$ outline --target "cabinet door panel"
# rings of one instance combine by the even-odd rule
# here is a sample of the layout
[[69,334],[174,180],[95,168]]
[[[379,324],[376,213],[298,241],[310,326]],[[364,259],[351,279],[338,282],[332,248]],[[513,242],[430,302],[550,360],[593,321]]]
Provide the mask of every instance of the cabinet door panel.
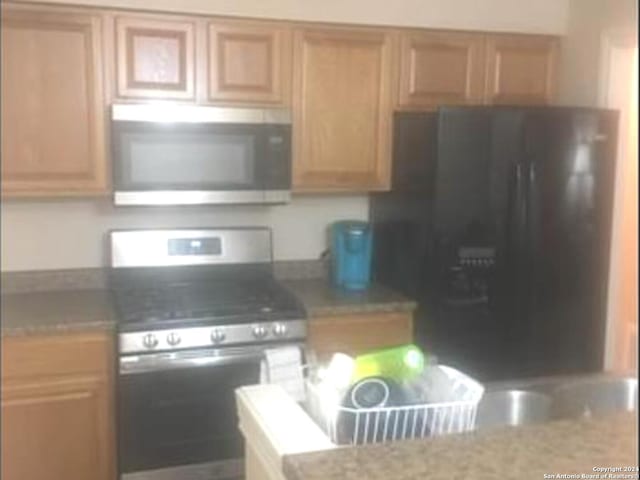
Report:
[[252,103],[289,103],[290,97],[291,52],[290,35],[288,29],[270,24],[232,23],[215,22],[209,25],[209,96],[211,100],[232,101]]
[[434,108],[442,104],[467,104],[482,103],[484,88],[484,36],[479,34],[407,32],[402,34],[401,43],[401,67],[399,95],[399,106],[406,107]]
[[195,99],[195,48],[194,43],[195,23],[187,21],[166,21],[142,18],[126,17],[118,17],[116,21],[117,63],[117,92],[120,97],[148,97],[182,99]]
[[35,479],[62,480],[110,480],[112,475],[111,462],[111,450],[108,444],[110,438],[106,399],[107,386],[96,377],[81,377],[70,380],[35,380],[27,382],[8,382],[3,385],[1,408],[2,412],[2,478],[8,480]]
[[373,31],[310,30],[296,31],[294,42],[294,91],[293,95],[294,129],[294,150],[293,171],[294,187],[299,190],[376,190],[388,188],[389,178],[391,119],[391,71],[390,58],[392,47],[392,38],[388,33]]
[[487,74],[485,100],[491,104],[504,104],[525,105],[548,104],[553,100],[558,43],[556,38],[542,36],[492,35],[487,38]]
[[394,346],[413,342],[413,331],[412,312],[399,312],[397,313],[381,313],[342,315],[313,318],[309,320],[307,341],[309,346],[321,360],[328,360],[333,353],[340,352],[352,355],[358,355],[374,349]]
[[1,81],[2,127],[2,195],[75,195],[105,193],[107,188],[105,128],[106,104],[103,87],[102,40],[102,20],[98,15],[78,13],[65,13],[47,8],[29,8],[2,6],[2,77]]

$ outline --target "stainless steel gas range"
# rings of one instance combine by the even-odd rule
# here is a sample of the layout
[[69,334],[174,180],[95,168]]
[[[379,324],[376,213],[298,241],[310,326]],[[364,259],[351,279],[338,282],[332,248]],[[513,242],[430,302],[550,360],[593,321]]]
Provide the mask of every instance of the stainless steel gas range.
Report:
[[272,272],[271,230],[264,228],[235,228],[231,229],[131,230],[110,232],[111,262],[110,283],[118,316],[118,376],[117,389],[119,470],[122,480],[173,480],[231,478],[241,474],[242,440],[238,430],[234,398],[234,388],[260,382],[260,365],[265,349],[281,345],[303,344],[306,334],[306,317],[304,309],[294,296],[274,279]]

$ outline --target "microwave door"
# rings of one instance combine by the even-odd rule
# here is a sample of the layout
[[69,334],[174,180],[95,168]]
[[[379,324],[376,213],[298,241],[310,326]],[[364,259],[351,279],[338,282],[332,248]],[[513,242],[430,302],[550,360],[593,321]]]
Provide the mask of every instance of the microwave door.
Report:
[[155,205],[229,203],[280,203],[288,200],[290,188],[290,129],[289,125],[269,124],[246,124],[179,122],[162,122],[119,120],[113,122],[113,142],[115,203],[121,205]]

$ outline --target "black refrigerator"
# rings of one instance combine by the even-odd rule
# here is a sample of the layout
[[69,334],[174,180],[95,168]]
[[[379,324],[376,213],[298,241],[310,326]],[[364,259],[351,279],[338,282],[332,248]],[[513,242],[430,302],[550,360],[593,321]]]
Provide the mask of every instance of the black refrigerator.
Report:
[[617,134],[617,111],[595,109],[554,107],[444,107],[435,112],[401,112],[394,116],[394,150],[391,191],[370,195],[370,217],[374,231],[373,273],[376,281],[389,286],[419,301],[414,321],[416,341],[442,363],[458,368],[482,381],[599,371],[603,368],[609,257]]

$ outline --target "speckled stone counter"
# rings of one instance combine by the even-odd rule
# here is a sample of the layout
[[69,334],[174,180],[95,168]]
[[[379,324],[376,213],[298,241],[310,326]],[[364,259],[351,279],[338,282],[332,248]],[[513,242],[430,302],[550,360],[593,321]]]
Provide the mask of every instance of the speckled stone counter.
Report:
[[[595,475],[594,467],[626,467],[638,465],[637,452],[637,413],[624,412],[605,416],[575,420],[564,420],[515,428],[511,427],[438,437],[430,439],[357,447],[347,447],[313,453],[284,456],[283,467],[286,478],[292,480],[440,480],[448,479],[475,480],[543,479],[545,474],[552,474],[559,478],[556,474],[578,474],[578,478],[599,478],[593,477],[581,477],[580,474]],[[625,478],[599,474],[601,478]]]
[[[3,336],[80,331],[115,328],[115,317],[110,301],[108,289],[94,287],[104,283],[104,272],[95,268],[91,270],[3,274],[3,278],[10,286],[0,297],[1,307],[0,327]],[[281,280],[303,303],[312,319],[314,316],[374,312],[410,311],[417,305],[401,295],[379,285],[373,285],[368,291],[351,293],[335,289],[323,278]],[[91,289],[82,288],[83,282]],[[25,291],[31,287],[34,291]]]
[[409,311],[416,308],[415,302],[389,289],[379,285],[372,285],[368,290],[361,292],[351,292],[335,289],[326,279],[307,279],[295,281],[284,281],[283,284],[293,292],[303,303],[310,317],[328,315],[380,312]]
[[110,303],[108,290],[75,290],[63,291],[57,291],[10,294],[5,294],[0,297],[1,306],[0,329],[2,336],[8,336],[73,332],[114,329],[115,325],[114,315]]

